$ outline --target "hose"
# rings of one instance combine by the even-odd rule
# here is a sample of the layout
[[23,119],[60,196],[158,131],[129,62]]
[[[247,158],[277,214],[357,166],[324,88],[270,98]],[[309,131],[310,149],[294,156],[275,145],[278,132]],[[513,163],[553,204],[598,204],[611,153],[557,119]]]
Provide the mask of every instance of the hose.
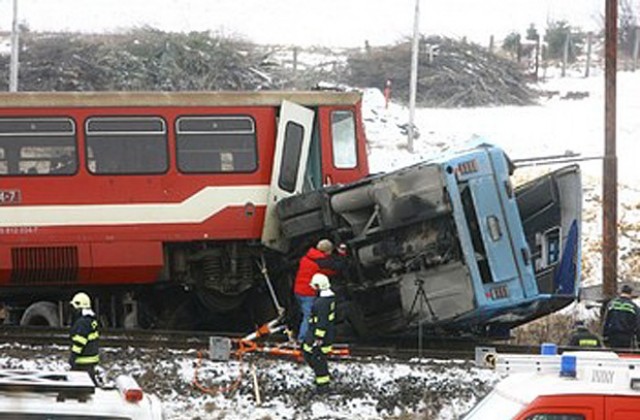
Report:
[[198,379],[198,371],[201,365],[202,361],[202,351],[198,351],[198,357],[196,365],[194,372],[194,376],[192,384],[195,388],[204,393],[211,395],[216,395],[220,393],[226,393],[230,392],[234,390],[239,386],[243,376],[243,368],[242,364],[243,360],[242,355],[238,355],[239,368],[239,373],[236,379],[227,386],[221,386],[207,387],[201,384]]

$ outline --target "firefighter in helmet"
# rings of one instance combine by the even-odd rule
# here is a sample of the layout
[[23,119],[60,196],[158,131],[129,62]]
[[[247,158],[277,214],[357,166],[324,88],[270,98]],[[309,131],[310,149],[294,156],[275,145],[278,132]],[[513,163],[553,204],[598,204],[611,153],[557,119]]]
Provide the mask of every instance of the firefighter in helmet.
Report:
[[585,348],[598,348],[602,347],[602,342],[601,338],[597,335],[591,332],[584,321],[579,320],[574,323],[574,329],[571,336],[569,340],[569,346]]
[[314,370],[316,388],[318,392],[323,393],[327,391],[330,381],[330,377],[328,369],[327,356],[331,352],[333,342],[335,335],[335,295],[331,288],[329,279],[325,274],[317,273],[312,278],[310,283],[312,288],[316,290],[317,296],[312,306],[308,329],[306,335],[302,348],[305,361]]
[[630,349],[634,347],[634,342],[636,337],[640,332],[640,309],[632,300],[633,289],[628,285],[624,285],[619,296],[611,300],[607,306],[604,321],[603,333],[606,345],[613,348],[621,348]]
[[95,368],[99,362],[99,324],[95,314],[91,307],[91,299],[85,292],[79,292],[74,295],[70,302],[72,311],[71,316],[71,327],[70,331],[71,345],[71,352],[69,362],[71,366],[71,370],[84,371],[88,372],[94,382],[96,382],[95,373]]

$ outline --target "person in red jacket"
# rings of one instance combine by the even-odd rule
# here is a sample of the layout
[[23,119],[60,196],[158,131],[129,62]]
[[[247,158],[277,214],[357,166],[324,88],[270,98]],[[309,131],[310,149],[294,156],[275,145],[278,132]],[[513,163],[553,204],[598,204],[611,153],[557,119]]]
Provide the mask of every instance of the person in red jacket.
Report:
[[319,273],[329,276],[334,275],[341,270],[345,262],[341,255],[337,256],[332,255],[334,247],[333,243],[327,239],[323,239],[318,242],[316,246],[309,249],[307,253],[301,258],[294,284],[294,294],[302,316],[297,336],[298,342],[304,341],[307,332],[309,319],[313,303],[317,294],[316,290],[311,287],[310,283],[314,274]]

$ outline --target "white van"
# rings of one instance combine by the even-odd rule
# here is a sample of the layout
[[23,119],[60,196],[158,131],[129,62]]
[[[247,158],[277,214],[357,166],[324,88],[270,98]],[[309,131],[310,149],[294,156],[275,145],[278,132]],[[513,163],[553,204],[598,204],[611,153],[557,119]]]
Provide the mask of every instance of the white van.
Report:
[[133,378],[126,376],[119,376],[113,387],[97,387],[87,373],[74,371],[54,372],[19,370],[0,370],[0,420],[10,419],[15,420],[33,420],[37,419],[58,420],[164,420],[160,399],[154,396],[144,394]]

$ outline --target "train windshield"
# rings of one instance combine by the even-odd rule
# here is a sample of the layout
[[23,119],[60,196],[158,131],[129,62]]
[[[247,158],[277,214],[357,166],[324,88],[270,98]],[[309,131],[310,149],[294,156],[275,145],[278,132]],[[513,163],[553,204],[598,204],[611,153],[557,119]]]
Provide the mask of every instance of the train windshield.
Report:
[[352,111],[341,110],[332,112],[331,117],[333,152],[333,161],[335,168],[346,169],[356,168],[357,163],[357,157],[355,121]]

